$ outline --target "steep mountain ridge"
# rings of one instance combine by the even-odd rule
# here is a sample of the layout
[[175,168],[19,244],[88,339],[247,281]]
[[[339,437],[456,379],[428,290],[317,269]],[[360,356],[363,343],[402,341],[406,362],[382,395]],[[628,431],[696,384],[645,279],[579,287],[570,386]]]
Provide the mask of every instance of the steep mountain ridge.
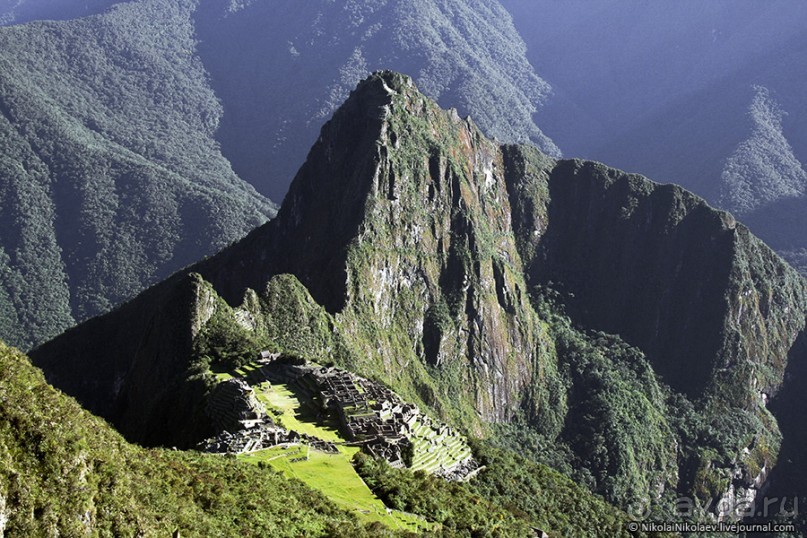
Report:
[[[412,342],[422,340],[421,330],[431,331],[437,342],[419,342],[421,348],[429,347],[430,363],[454,362],[467,355],[493,362],[499,372],[478,372],[485,377],[473,381],[480,399],[477,410],[488,419],[504,419],[518,406],[517,395],[527,387],[542,332],[537,319],[515,320],[513,314],[531,311],[520,269],[513,270],[492,258],[498,252],[518,264],[516,246],[500,233],[501,244],[491,242],[498,225],[507,230],[507,192],[501,180],[482,190],[472,179],[475,174],[491,174],[497,146],[485,140],[475,127],[444,113],[415,90],[410,80],[394,76],[397,90],[386,89],[383,77],[362,85],[327,125],[297,177],[279,217],[214,257],[191,268],[212,284],[213,298],[202,281],[180,274],[121,308],[120,316],[138,319],[119,336],[127,341],[105,367],[116,371],[88,381],[81,398],[99,412],[110,403],[107,395],[127,375],[138,370],[136,355],[156,366],[161,364],[150,345],[166,350],[164,356],[180,358],[167,342],[184,341],[186,351],[190,340],[213,315],[216,295],[220,295],[233,307],[250,308],[250,288],[262,296],[271,275],[293,273],[306,288],[296,292],[281,281],[289,296],[309,295],[345,325],[360,324],[363,317],[382,317],[374,335],[384,343],[366,340],[362,330],[350,344],[367,348],[350,350],[351,361],[380,360],[367,353],[381,353],[385,377],[390,377],[406,364]],[[142,303],[150,310],[155,300],[163,311],[186,307],[188,300],[173,301],[170,295],[187,293],[188,286],[194,287],[197,307],[189,312],[166,315],[166,321],[185,327],[166,340],[165,323],[146,321],[152,316],[139,314]],[[67,332],[64,338],[82,347],[72,353],[79,361],[91,356],[103,329]],[[441,347],[453,345],[442,324],[451,315],[465,319],[460,326],[449,328],[452,335],[466,334],[463,340],[440,359]],[[487,324],[503,325],[491,335],[481,334],[471,321],[481,310]],[[414,376],[437,396],[439,390],[425,372],[425,365],[413,366]],[[451,157],[479,152],[479,167]],[[400,93],[404,108],[391,113],[391,97]],[[425,113],[435,127],[425,131],[419,114]],[[431,145],[434,154],[431,160],[421,155],[420,148]],[[516,334],[516,348],[509,342],[498,331]],[[148,384],[131,383],[133,390],[148,392]],[[103,327],[109,318],[98,318],[87,323]],[[409,289],[393,277],[407,274]],[[451,214],[463,199],[469,208]],[[431,209],[419,203],[431,193]],[[427,303],[434,303],[434,312],[426,317]],[[61,387],[60,373],[54,372],[53,382]],[[472,292],[467,291],[469,279],[475,280]],[[409,133],[419,133],[423,138],[409,139]],[[406,142],[398,152],[396,139]],[[362,372],[361,363],[349,364]],[[505,398],[506,406],[493,405]],[[503,375],[505,366],[513,377]]]
[[[27,349],[94,315],[105,312],[167,275],[223,247],[274,215],[276,207],[266,196],[280,201],[320,127],[359,80],[372,69],[391,66],[414,73],[430,96],[474,114],[486,130],[506,141],[531,141],[549,152],[560,153],[530,118],[550,89],[532,70],[508,15],[495,0],[468,3],[455,0],[391,2],[387,1],[318,2],[268,1],[225,3],[203,0],[66,1],[22,0],[0,5],[0,59],[0,224],[4,225],[0,253],[0,337]],[[16,23],[38,17],[65,19]]]
[[[805,196],[780,199],[750,215],[749,207],[779,194],[795,193],[807,159],[807,120],[801,66],[805,65],[807,5],[797,0],[768,2],[717,0],[706,4],[692,0],[651,4],[635,0],[599,2],[595,7],[588,1],[502,0],[528,48],[528,57],[537,72],[555,89],[536,116],[536,122],[568,155],[602,161],[625,170],[639,172],[657,180],[679,184],[708,200],[713,205],[733,212],[759,236],[799,269],[805,267],[804,217],[807,207]],[[773,102],[787,114],[762,129],[750,116],[773,118],[770,113],[760,114],[758,88],[765,88],[765,101]]]
[[805,160],[803,154],[800,161],[797,151],[801,146],[792,142],[789,137],[800,143],[805,135],[799,131],[800,118],[789,122],[790,112],[782,107],[778,101],[776,93],[763,86],[756,86],[754,96],[748,108],[748,123],[752,124],[748,138],[740,143],[725,162],[721,176],[721,191],[720,204],[736,214],[773,248],[777,250],[786,260],[803,273],[807,272],[807,252],[800,232],[807,228],[807,173],[803,164]]
[[[781,260],[727,213],[713,210],[701,199],[676,186],[653,184],[640,176],[630,175],[593,163],[568,161],[559,164],[549,173],[549,198],[553,201],[546,217],[535,215],[538,222],[545,217],[550,223],[542,237],[530,273],[536,283],[561,282],[563,290],[576,296],[570,303],[582,324],[620,335],[652,358],[655,368],[672,388],[699,397],[708,379],[714,382],[716,372],[732,362],[757,361],[769,364],[782,360],[805,321],[788,311],[795,302],[800,313],[804,311],[804,280],[780,267]],[[781,384],[780,364],[775,366],[779,377],[759,379],[763,386]],[[741,360],[737,354],[750,354]]]
[[[149,443],[187,444],[210,432],[202,408],[212,381],[207,368],[248,361],[259,349],[274,349],[340,365],[384,383],[469,432],[484,436],[492,423],[517,423],[568,451],[588,474],[582,481],[624,506],[636,495],[678,491],[705,500],[756,491],[753,480],[774,465],[781,436],[759,393],[775,394],[781,386],[788,351],[804,327],[807,296],[802,278],[730,217],[676,186],[665,186],[594,163],[554,160],[527,146],[501,146],[485,138],[471,120],[440,109],[417,90],[409,77],[382,71],[363,81],[327,124],[296,177],[277,218],[215,256],[173,276],[116,311],[83,324],[33,352],[51,381],[117,424],[128,437]],[[733,475],[742,470],[753,479],[733,485]],[[699,383],[685,383],[697,370]]]

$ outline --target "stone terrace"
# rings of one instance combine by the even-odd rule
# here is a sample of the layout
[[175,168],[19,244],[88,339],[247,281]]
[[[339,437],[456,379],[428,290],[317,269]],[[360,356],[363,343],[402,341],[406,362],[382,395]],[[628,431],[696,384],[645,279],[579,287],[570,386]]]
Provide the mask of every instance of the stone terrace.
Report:
[[350,442],[362,445],[364,451],[386,460],[393,466],[424,470],[452,480],[461,480],[473,473],[479,467],[463,437],[448,426],[423,415],[415,404],[405,402],[395,393],[382,385],[338,368],[324,367],[309,363],[303,364],[273,357],[260,359],[252,376],[259,372],[262,378],[255,382],[267,381],[290,385],[315,407],[318,417],[332,416],[337,419],[342,433]]

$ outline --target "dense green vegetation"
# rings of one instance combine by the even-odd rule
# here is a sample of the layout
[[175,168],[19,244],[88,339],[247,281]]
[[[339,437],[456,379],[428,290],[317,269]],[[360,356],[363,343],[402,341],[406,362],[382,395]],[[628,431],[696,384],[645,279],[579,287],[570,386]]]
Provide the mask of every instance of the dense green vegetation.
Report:
[[[563,371],[570,375],[569,412],[564,421],[564,428],[557,437],[547,434],[521,417],[513,423],[497,425],[489,442],[552,468],[624,508],[645,502],[652,519],[669,520],[682,517],[675,509],[678,495],[693,499],[695,503],[687,517],[702,518],[729,487],[747,488],[762,469],[776,463],[782,438],[771,413],[758,407],[743,408],[722,400],[692,398],[669,387],[654,372],[641,351],[628,345],[618,337],[576,328],[566,315],[561,295],[549,289],[534,290],[539,312],[549,321]],[[800,428],[778,410],[773,410],[793,435]],[[784,467],[802,473],[800,458],[787,454],[792,460],[783,462]],[[798,487],[784,488],[791,500]],[[791,438],[787,445],[792,451],[799,442]],[[794,347],[793,358],[804,352],[802,348]]]
[[[527,458],[548,465],[621,506],[626,506],[636,499],[653,491],[676,488],[679,462],[676,447],[681,440],[676,429],[678,413],[668,407],[669,390],[659,379],[643,354],[615,336],[597,332],[586,333],[574,327],[568,317],[562,314],[563,306],[551,289],[533,293],[539,299],[538,310],[549,323],[565,385],[568,389],[567,401],[568,411],[559,418],[563,429],[553,431],[543,428],[523,415],[511,424],[496,425],[491,443],[516,451]],[[687,439],[682,446],[688,447],[695,440]]]
[[469,485],[484,497],[500,504],[512,512],[528,519],[532,525],[540,528],[552,536],[594,537],[599,536],[644,536],[644,533],[631,533],[627,532],[628,516],[585,488],[575,484],[572,480],[550,467],[532,462],[512,451],[495,448],[488,441],[475,446],[476,454],[487,468]]
[[[544,305],[541,311],[550,322],[559,361],[568,387],[568,411],[563,420],[564,427],[557,439],[550,438],[548,444],[556,454],[560,450],[571,452],[574,456],[561,467],[570,470],[579,482],[621,506],[627,506],[637,495],[676,486],[677,466],[676,442],[665,400],[665,391],[644,355],[617,337],[600,333],[585,334],[573,327],[568,319],[558,314]],[[563,458],[562,452],[553,457],[555,462]]]
[[182,536],[380,536],[386,533],[383,527],[361,527],[353,516],[337,508],[323,496],[269,468],[251,465],[232,458],[164,450],[146,450],[129,444],[106,423],[86,412],[74,401],[47,385],[41,373],[20,353],[0,343],[0,514],[6,536],[86,535],[93,536],[168,536],[178,529]]
[[222,108],[207,84],[205,71],[193,55],[194,39],[190,18],[193,2],[162,2],[154,0],[124,4],[103,15],[63,22],[43,22],[0,28],[0,226],[3,230],[0,258],[0,336],[10,342],[28,348],[58,334],[76,322],[108,310],[176,270],[230,243],[275,213],[272,204],[234,174],[213,137]]
[[394,469],[384,461],[371,458],[359,452],[354,458],[357,470],[372,491],[382,499],[389,507],[417,514],[441,525],[444,536],[527,536],[530,532],[528,521],[511,513],[500,504],[487,499],[465,484],[443,481],[425,473]]
[[632,533],[627,530],[628,516],[561,474],[543,465],[533,463],[508,450],[495,448],[485,443],[477,443],[475,451],[486,469],[468,483],[448,483],[423,473],[394,469],[381,460],[374,460],[361,453],[354,456],[354,465],[367,483],[389,506],[419,514],[430,521],[441,524],[445,536],[527,536],[530,528],[538,528],[552,536],[594,537],[599,536],[646,536],[642,533]]

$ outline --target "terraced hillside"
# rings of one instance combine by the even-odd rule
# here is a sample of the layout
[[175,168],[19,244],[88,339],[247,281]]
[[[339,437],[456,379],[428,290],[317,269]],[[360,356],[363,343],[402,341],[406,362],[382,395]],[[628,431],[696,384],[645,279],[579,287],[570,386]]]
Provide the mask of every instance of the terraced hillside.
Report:
[[170,536],[175,533],[184,536],[218,535],[223,536],[333,536],[347,531],[358,536],[381,535],[362,526],[355,517],[297,480],[290,480],[269,469],[218,456],[168,450],[148,450],[129,444],[106,423],[82,409],[74,400],[47,385],[41,373],[21,353],[0,343],[0,534],[7,536]]
[[[370,522],[377,521],[393,528],[415,531],[424,531],[434,528],[424,518],[398,511],[390,511],[361,479],[352,465],[352,458],[362,449],[358,444],[349,443],[339,431],[335,417],[323,417],[315,412],[314,393],[308,393],[297,383],[269,382],[263,371],[264,366],[256,363],[250,363],[230,373],[220,373],[215,376],[222,381],[237,378],[248,380],[259,403],[257,411],[270,417],[273,423],[286,430],[304,436],[266,448],[250,449],[246,451],[229,449],[233,445],[216,445],[214,440],[206,442],[208,451],[239,452],[238,458],[254,464],[265,464],[282,472],[287,476],[299,479],[312,488],[321,492],[339,506],[356,514],[359,519]],[[249,435],[248,428],[242,424],[242,435]],[[325,444],[330,445],[326,451],[320,448]]]
[[[226,441],[216,440],[204,442],[208,450],[241,453],[252,452],[275,444],[303,444],[326,453],[342,453],[345,446],[358,447],[371,455],[384,459],[393,466],[432,473],[458,480],[466,479],[478,469],[466,440],[450,427],[420,412],[416,405],[404,402],[398,395],[381,385],[337,368],[320,366],[274,355],[272,359],[265,359],[242,366],[233,373],[248,383],[241,386],[244,396],[240,398],[251,410],[243,420],[213,420],[220,424],[233,424],[223,433]],[[215,375],[220,383],[228,383],[233,374],[224,373]],[[226,411],[217,406],[208,410],[215,415]],[[263,440],[245,444],[239,440],[251,438]],[[228,395],[228,400],[238,399],[237,395]],[[216,394],[218,384],[211,391]],[[278,432],[277,427],[287,430]]]

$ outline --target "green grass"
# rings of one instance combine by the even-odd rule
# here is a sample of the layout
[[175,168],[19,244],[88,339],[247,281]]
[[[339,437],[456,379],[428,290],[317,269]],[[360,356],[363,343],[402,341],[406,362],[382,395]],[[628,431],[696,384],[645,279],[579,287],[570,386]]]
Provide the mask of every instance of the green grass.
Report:
[[214,376],[217,383],[220,382],[226,381],[233,378],[232,374],[225,372],[221,372],[223,373],[214,373]]
[[232,458],[194,452],[143,448],[130,444],[106,422],[88,413],[74,400],[49,386],[41,373],[22,354],[0,343],[0,492],[4,503],[5,533],[9,536],[122,536],[167,537],[178,531],[183,536],[271,536],[291,538],[301,536],[379,536],[379,531],[359,524],[358,518],[313,489],[270,468],[263,468]]
[[[298,478],[308,486],[324,494],[338,506],[353,511],[364,523],[380,522],[392,528],[419,532],[433,530],[433,526],[418,516],[388,509],[364,482],[353,467],[352,460],[361,448],[347,445],[335,419],[318,420],[315,410],[307,404],[308,399],[299,388],[285,383],[255,382],[263,376],[256,374],[260,367],[253,362],[230,372],[214,372],[216,379],[221,381],[234,377],[249,379],[256,396],[272,419],[284,428],[338,444],[339,454],[328,454],[310,449],[305,445],[276,447],[238,456],[242,460],[255,464],[262,463],[267,464],[288,476]],[[412,469],[433,472],[443,467],[448,468],[470,455],[470,449],[459,437],[438,433],[425,423],[418,421],[413,426],[414,455]],[[431,439],[442,444],[432,452],[427,452]]]
[[[383,502],[377,498],[355,471],[351,463],[352,457],[359,451],[358,447],[339,446],[340,454],[327,454],[314,450],[310,450],[308,446],[301,446],[276,447],[240,456],[241,460],[256,464],[263,462],[282,472],[287,476],[297,478],[310,487],[322,493],[338,506],[353,511],[362,521],[369,522],[378,521],[392,528],[413,531],[425,531],[433,528],[430,524],[416,516],[397,511],[388,511]],[[291,461],[298,458],[306,458],[300,461]]]
[[[307,446],[301,446],[299,450],[293,446],[285,449],[276,447],[244,456],[244,460],[254,463],[261,461],[266,462],[289,476],[298,478],[310,486],[324,493],[336,503],[364,514],[369,513],[386,513],[385,505],[376,498],[355,472],[350,462],[352,455],[348,449],[337,454],[327,454],[314,450],[309,450]],[[292,459],[306,456],[305,460],[292,462]]]
[[[259,402],[263,404],[267,413],[280,425],[285,429],[317,437],[326,441],[338,443],[346,441],[339,432],[337,423],[333,420],[326,420],[324,424],[318,424],[313,411],[303,404],[304,398],[298,391],[287,384],[265,382],[251,385]],[[251,363],[242,366],[232,372],[213,372],[217,382],[225,381],[234,377],[246,378],[258,371],[261,367],[256,363]]]
[[217,382],[225,381],[235,377],[242,378],[247,378],[252,373],[260,369],[260,365],[256,362],[245,364],[233,370],[223,370],[219,371],[218,368],[212,367],[211,371]]
[[263,403],[269,413],[273,415],[273,419],[287,429],[314,436],[324,440],[338,443],[346,441],[340,434],[335,422],[328,420],[322,425],[316,423],[316,418],[311,410],[304,406],[293,389],[286,384],[271,384],[267,382],[253,387],[259,401]]
[[[376,497],[356,472],[351,462],[354,455],[360,451],[359,447],[339,445],[339,454],[327,454],[311,449],[306,445],[292,445],[272,448],[238,456],[238,459],[254,464],[265,463],[291,477],[297,478],[310,487],[322,493],[338,506],[354,512],[362,521],[382,523],[392,528],[416,532],[432,530],[433,526],[417,516],[398,511],[389,511],[382,501]],[[253,386],[256,396],[276,422],[284,428],[339,444],[346,442],[339,432],[335,422],[327,420],[325,424],[318,424],[312,411],[305,406],[295,390],[286,384],[272,384],[267,381]],[[215,373],[216,378],[221,381],[234,377],[246,377],[257,369],[255,365],[246,365],[231,373]]]
[[[346,442],[339,431],[337,421],[332,418],[326,419],[324,423],[319,422],[312,409],[302,403],[307,399],[298,390],[287,384],[264,382],[253,386],[257,397],[274,420],[284,428],[336,443]],[[443,468],[449,468],[471,455],[470,450],[456,435],[440,435],[427,424],[418,421],[413,424],[412,440],[414,444],[414,455],[411,467],[413,471],[424,470],[431,473]],[[247,377],[258,369],[256,364],[247,364],[235,370],[232,375]],[[431,445],[429,440],[433,440],[441,445],[433,452],[426,452]],[[217,372],[216,376],[220,381],[228,378],[231,374]]]

